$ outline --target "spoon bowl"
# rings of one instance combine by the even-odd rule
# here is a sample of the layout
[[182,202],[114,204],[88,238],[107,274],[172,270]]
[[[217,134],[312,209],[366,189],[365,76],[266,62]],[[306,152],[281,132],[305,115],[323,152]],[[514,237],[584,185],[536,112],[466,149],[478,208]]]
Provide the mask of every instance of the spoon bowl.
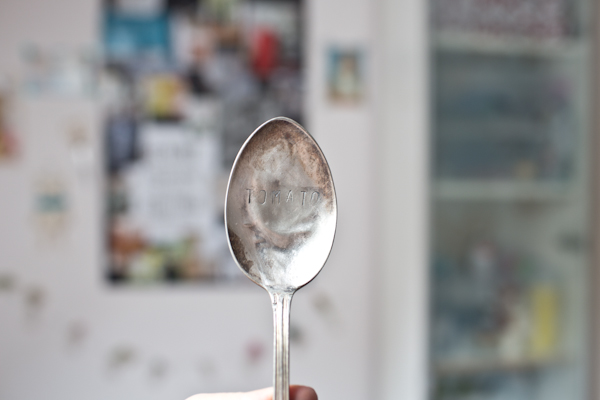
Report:
[[261,287],[272,291],[294,291],[310,282],[320,271],[328,258],[334,239],[337,217],[337,206],[333,182],[327,162],[316,142],[302,127],[290,119],[280,117],[268,121],[257,129],[247,140],[241,149],[233,165],[226,196],[225,221],[231,251],[238,265],[247,276]]

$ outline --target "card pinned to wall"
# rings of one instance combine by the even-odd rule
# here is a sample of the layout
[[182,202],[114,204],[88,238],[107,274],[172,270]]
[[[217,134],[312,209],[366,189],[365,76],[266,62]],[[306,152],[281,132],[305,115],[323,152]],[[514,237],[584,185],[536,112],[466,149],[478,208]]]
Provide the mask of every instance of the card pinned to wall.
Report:
[[12,106],[12,91],[8,82],[8,78],[0,76],[0,162],[5,161],[12,160],[17,157],[19,149],[19,142],[14,129],[14,124],[12,120],[13,111]]
[[37,44],[30,43],[22,46],[20,54],[21,68],[23,72],[23,78],[21,84],[22,93],[32,96],[46,95],[72,97],[88,97],[95,93],[97,84],[96,79],[96,72],[98,60],[97,54],[89,49],[51,48],[43,47]]
[[73,120],[68,126],[66,133],[71,162],[74,169],[79,176],[83,179],[89,178],[93,171],[94,163],[94,150],[92,145],[90,136],[83,121]]
[[37,183],[36,187],[34,203],[36,223],[40,232],[46,237],[51,238],[56,238],[64,231],[67,225],[68,215],[68,201],[66,191],[66,186],[62,180],[55,176],[49,176],[40,179]]
[[364,51],[360,48],[345,48],[333,46],[329,48],[327,55],[327,93],[329,101],[333,104],[344,105],[358,105],[364,101],[365,93],[365,60]]

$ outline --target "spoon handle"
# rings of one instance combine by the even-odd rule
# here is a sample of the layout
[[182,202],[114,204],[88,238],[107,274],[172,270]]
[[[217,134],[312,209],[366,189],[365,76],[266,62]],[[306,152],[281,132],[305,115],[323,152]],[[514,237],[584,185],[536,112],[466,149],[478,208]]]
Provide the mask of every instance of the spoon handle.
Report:
[[289,325],[290,307],[293,293],[285,292],[279,293],[271,293],[274,319],[274,395],[273,400],[289,400]]

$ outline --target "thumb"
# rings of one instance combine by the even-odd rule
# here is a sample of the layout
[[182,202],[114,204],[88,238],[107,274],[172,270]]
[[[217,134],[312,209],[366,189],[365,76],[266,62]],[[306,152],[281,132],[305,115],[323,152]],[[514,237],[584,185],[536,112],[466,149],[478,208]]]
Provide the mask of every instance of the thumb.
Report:
[[[188,398],[187,400],[273,400],[273,388],[265,388],[260,390],[244,393],[228,393],[206,394],[199,394]],[[290,388],[290,400],[318,400],[316,392],[311,388],[306,386],[292,385]]]
[[224,393],[202,394],[198,394],[190,397],[185,400],[272,400],[273,396],[273,388],[266,388],[246,393]]

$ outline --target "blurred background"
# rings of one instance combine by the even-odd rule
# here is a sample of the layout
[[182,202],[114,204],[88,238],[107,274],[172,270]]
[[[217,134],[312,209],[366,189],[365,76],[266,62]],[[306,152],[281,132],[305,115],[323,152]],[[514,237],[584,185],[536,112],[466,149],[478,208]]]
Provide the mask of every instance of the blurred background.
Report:
[[467,399],[596,399],[595,275],[594,236],[598,222],[594,211],[596,74],[593,68],[598,39],[594,29],[597,11],[590,0],[329,0],[0,0],[0,400],[45,399],[182,399],[199,392],[244,391],[272,385],[272,317],[267,294],[244,277],[231,258],[224,233],[223,204],[229,171],[240,146],[254,129],[269,118],[284,115],[302,123],[318,141],[329,161],[339,200],[339,222],[334,248],[323,272],[295,296],[291,321],[291,382],[313,386],[322,399]]

